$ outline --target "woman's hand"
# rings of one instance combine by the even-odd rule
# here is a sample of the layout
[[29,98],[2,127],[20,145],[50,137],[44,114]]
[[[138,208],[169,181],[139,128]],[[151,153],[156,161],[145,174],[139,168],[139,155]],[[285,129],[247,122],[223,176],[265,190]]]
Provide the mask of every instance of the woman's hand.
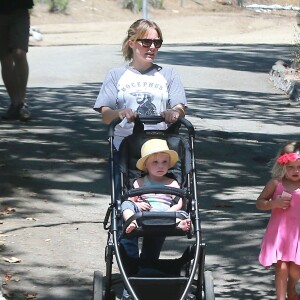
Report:
[[130,108],[115,110],[114,110],[109,107],[102,107],[101,110],[102,117],[105,124],[109,124],[115,119],[119,117],[121,119],[127,118],[128,123],[129,122],[132,122],[137,115],[137,113],[132,111]]
[[178,119],[179,117],[183,117],[185,116],[184,107],[183,109],[182,105],[178,105],[170,109],[165,111],[161,113],[161,115],[165,120],[165,122],[170,124],[175,123]]
[[131,122],[136,118],[137,114],[136,112],[132,111],[132,109],[128,108],[124,108],[126,109],[122,109],[118,110],[118,115],[121,120],[122,120],[126,118],[128,122]]
[[165,123],[175,123],[178,119],[180,115],[178,111],[174,110],[169,110],[162,112],[161,116],[165,119]]

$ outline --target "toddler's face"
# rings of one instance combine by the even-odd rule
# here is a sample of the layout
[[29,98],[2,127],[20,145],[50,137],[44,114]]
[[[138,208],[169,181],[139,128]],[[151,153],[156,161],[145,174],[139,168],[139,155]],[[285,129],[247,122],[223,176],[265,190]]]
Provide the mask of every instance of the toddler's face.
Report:
[[286,178],[293,181],[299,181],[300,179],[300,159],[296,160],[298,161],[292,162],[288,162],[286,165]]
[[170,158],[168,154],[166,153],[159,153],[151,155],[148,159],[147,159],[145,164],[146,168],[149,173],[149,174],[160,177],[160,176],[164,176],[168,171],[170,164]]

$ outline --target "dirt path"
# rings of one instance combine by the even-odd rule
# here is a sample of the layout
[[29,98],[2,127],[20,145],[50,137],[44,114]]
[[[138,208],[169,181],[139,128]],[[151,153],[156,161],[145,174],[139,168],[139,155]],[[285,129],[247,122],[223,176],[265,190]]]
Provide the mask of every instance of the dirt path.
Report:
[[[163,30],[165,43],[218,43],[241,44],[290,44],[294,42],[297,26],[294,12],[277,12],[259,13],[249,10],[230,7],[207,1],[200,5],[190,1],[185,3],[184,7],[180,8],[177,1],[169,0],[166,4],[166,10],[149,10],[149,18],[157,22]],[[128,10],[123,9],[114,2],[106,1],[100,8],[92,7],[91,0],[72,4],[69,15],[57,14],[48,14],[47,7],[38,5],[32,15],[32,25],[38,27],[43,35],[43,41],[31,41],[31,45],[42,46],[85,44],[119,44],[123,39],[127,29],[134,20],[142,17],[141,13],[132,13]]]

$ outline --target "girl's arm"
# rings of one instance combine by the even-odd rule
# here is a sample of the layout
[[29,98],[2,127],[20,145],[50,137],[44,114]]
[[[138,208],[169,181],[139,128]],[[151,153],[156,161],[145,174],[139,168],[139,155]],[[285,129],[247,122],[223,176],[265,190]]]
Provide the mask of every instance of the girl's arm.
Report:
[[[149,211],[151,209],[151,205],[148,203],[144,201],[138,201],[140,198],[140,196],[134,196],[136,197],[127,198],[132,201],[137,205],[140,210],[145,211]],[[138,178],[140,179],[135,180],[133,184],[134,189],[135,188],[139,188],[142,184],[143,180],[142,178]]]
[[181,209],[182,207],[182,200],[180,197],[180,199],[177,204],[176,204],[171,207],[170,208],[168,211],[177,211]]
[[282,197],[279,195],[274,199],[272,199],[272,195],[273,195],[276,189],[279,180],[271,179],[266,185],[256,201],[256,207],[261,210],[270,210],[276,208],[287,208],[289,205],[289,200],[291,200],[287,197]]

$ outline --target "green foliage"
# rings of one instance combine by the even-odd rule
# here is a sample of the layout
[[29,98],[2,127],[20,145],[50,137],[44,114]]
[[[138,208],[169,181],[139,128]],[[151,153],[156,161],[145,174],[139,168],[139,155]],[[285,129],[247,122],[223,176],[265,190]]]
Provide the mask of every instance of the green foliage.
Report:
[[[128,9],[135,13],[139,11],[140,9],[138,8],[137,1],[135,0],[123,0],[123,8]],[[137,0],[139,1],[141,0]]]
[[152,7],[156,9],[164,9],[164,5],[163,0],[148,0],[148,4]]
[[70,0],[34,0],[34,3],[43,3],[41,4],[47,3],[49,6],[49,11],[55,13],[53,12],[65,13],[68,7],[69,1]]
[[242,8],[244,7],[244,4],[245,0],[237,0],[237,5]]
[[65,13],[68,6],[68,2],[70,1],[66,0],[50,0],[50,12],[60,12]]
[[[123,0],[123,7],[127,9],[129,9],[134,12],[140,12],[142,9],[143,4],[143,0]],[[164,9],[164,5],[163,0],[147,0],[149,6],[156,9]]]

